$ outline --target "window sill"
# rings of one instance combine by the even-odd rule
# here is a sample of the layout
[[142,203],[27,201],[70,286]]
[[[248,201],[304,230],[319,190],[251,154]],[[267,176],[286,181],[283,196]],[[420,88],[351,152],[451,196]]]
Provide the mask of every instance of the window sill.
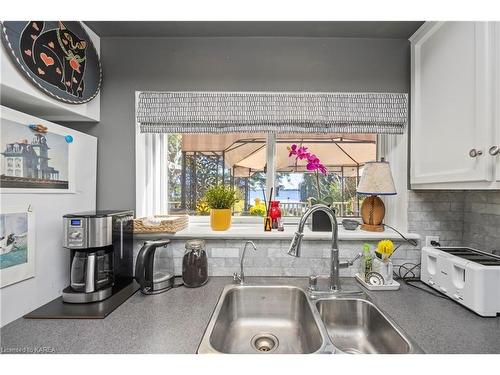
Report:
[[[145,234],[133,235],[138,239],[147,239],[160,236],[167,238],[179,240],[191,239],[222,240],[291,240],[296,229],[296,225],[285,225],[285,230],[282,232],[275,231],[269,232],[264,232],[262,224],[240,224],[233,224],[229,230],[220,232],[216,231],[212,231],[208,223],[195,222],[191,222],[187,228],[174,234],[168,233]],[[359,228],[353,231],[347,230],[340,226],[339,229],[339,241],[369,241],[387,239],[396,241],[403,240],[396,232],[388,228],[383,232],[371,232],[363,231]],[[304,231],[304,240],[322,240],[327,241],[331,240],[331,232],[312,232],[307,226]],[[420,235],[412,233],[402,233],[409,239],[413,239],[420,240]]]

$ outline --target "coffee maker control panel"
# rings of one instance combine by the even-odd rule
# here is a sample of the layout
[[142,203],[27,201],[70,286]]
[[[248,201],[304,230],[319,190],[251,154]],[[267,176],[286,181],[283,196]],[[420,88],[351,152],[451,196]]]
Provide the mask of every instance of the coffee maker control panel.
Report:
[[85,248],[87,245],[85,239],[86,239],[85,232],[85,227],[86,227],[84,218],[67,218],[65,220],[64,247],[73,249],[80,248]]

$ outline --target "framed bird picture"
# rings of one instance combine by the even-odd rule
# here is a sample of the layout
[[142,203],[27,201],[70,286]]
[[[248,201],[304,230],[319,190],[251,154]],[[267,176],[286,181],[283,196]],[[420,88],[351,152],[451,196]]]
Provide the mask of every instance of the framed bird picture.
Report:
[[33,83],[40,90],[56,99],[69,104],[80,104],[88,102],[96,96],[100,88],[102,76],[100,63],[98,54],[90,38],[79,21],[3,21],[1,27],[2,41],[14,63],[21,73]]
[[0,215],[0,288],[28,279],[35,276],[35,221],[34,214],[31,209],[24,207],[7,206],[2,208]]

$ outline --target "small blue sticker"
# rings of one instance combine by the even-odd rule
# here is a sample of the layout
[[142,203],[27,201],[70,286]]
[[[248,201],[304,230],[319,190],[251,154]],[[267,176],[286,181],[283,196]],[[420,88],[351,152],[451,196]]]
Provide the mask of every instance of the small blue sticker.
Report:
[[67,143],[72,143],[73,141],[73,137],[71,135],[67,135],[66,134],[65,139]]

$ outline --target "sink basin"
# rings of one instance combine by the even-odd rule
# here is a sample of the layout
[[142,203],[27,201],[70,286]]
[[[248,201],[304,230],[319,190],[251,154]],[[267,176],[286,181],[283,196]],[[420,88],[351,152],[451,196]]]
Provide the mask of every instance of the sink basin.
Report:
[[367,299],[355,298],[339,298],[337,299],[325,299],[316,301],[316,305],[322,320],[333,344],[336,348],[345,353],[359,354],[367,354],[372,353],[399,354],[422,353],[421,349],[409,339],[397,325],[371,302]]
[[323,352],[332,353],[334,349],[329,340],[328,335],[320,319],[319,314],[302,289],[291,286],[250,286],[230,285],[225,287],[223,291],[198,349],[198,353],[280,354],[291,353],[319,353]]

